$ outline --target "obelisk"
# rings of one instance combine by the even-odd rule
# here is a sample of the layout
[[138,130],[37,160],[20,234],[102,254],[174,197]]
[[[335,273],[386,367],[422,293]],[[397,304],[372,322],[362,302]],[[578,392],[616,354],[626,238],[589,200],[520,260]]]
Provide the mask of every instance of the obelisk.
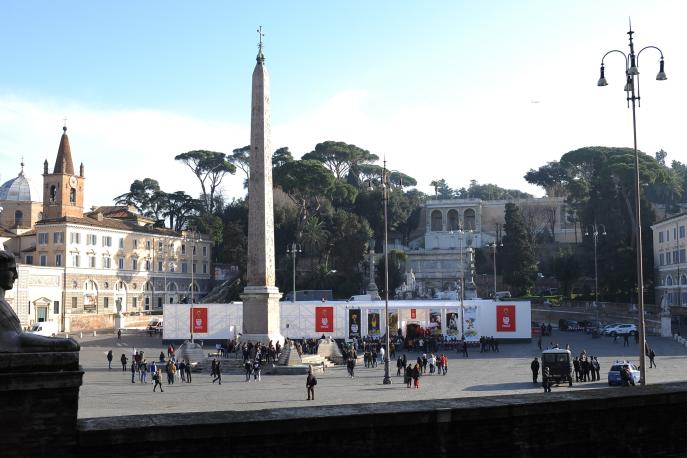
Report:
[[248,190],[248,204],[249,208],[248,233],[247,284],[242,295],[243,305],[243,330],[241,341],[260,342],[265,345],[270,341],[283,343],[284,339],[280,331],[280,306],[279,301],[281,294],[275,284],[275,270],[272,165],[271,134],[269,101],[269,78],[265,64],[262,39],[263,35],[261,26],[258,30],[259,36],[259,49],[252,78],[251,136],[250,147],[250,176]]

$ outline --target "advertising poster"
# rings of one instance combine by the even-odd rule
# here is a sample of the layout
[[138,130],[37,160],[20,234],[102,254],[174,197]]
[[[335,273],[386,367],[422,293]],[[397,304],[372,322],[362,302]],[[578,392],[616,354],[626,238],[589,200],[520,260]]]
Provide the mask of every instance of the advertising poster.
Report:
[[379,310],[368,310],[368,336],[378,336],[381,334],[380,329],[380,314]]
[[414,309],[411,309],[410,313],[411,315],[411,319],[416,319],[416,314],[417,316],[416,309],[412,308]]
[[205,307],[192,307],[190,310],[191,315],[192,329],[192,333],[208,333],[208,309]]
[[466,341],[471,342],[475,342],[479,341],[479,337],[476,324],[477,316],[477,307],[471,306],[473,307],[465,307],[464,322],[464,329],[465,335],[464,337]]
[[334,332],[333,313],[333,307],[315,307],[315,328],[316,332]]
[[496,308],[496,318],[497,320],[496,325],[497,332],[516,332],[516,311],[514,305],[497,305]]
[[349,338],[360,337],[361,335],[361,318],[360,309],[348,309],[348,316]]
[[446,312],[446,323],[447,321],[446,334],[449,336],[460,336],[460,318],[458,312]]
[[392,311],[390,312],[389,313],[388,319],[389,325],[389,330],[390,336],[394,336],[398,335],[399,326],[399,322],[398,318],[399,316],[397,311]]
[[428,328],[429,326],[430,332],[434,335],[442,335],[441,310],[434,310],[430,309],[429,316],[429,323]]

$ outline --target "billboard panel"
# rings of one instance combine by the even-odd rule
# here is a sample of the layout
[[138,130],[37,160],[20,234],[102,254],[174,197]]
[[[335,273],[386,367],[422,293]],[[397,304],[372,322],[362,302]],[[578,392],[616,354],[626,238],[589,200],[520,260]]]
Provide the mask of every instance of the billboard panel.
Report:
[[316,332],[333,332],[334,330],[333,307],[315,307],[315,328]]
[[377,336],[381,335],[380,326],[380,311],[376,309],[372,309],[368,311],[368,336]]
[[348,309],[348,338],[361,337],[361,319],[360,309]]
[[499,332],[516,332],[516,312],[515,305],[496,305],[496,330]]
[[192,332],[195,333],[208,333],[208,309],[205,307],[192,307],[190,310],[191,314]]

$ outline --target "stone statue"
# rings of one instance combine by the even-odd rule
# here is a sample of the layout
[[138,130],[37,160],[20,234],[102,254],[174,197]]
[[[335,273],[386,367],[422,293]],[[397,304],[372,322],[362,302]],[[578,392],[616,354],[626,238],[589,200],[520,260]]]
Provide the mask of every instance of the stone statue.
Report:
[[75,340],[71,339],[48,337],[22,332],[19,318],[9,304],[5,300],[5,291],[12,289],[15,281],[18,277],[14,256],[6,251],[0,251],[0,353],[30,353],[53,352],[74,352],[79,350],[79,345]]

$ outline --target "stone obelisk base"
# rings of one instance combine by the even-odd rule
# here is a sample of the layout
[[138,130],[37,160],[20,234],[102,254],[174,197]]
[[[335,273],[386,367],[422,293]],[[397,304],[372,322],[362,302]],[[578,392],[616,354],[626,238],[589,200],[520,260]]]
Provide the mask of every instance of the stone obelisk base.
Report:
[[281,335],[280,324],[280,306],[279,301],[282,295],[276,287],[256,287],[247,286],[241,296],[243,303],[243,332],[240,338],[241,342],[251,342],[255,343],[259,342],[267,346],[271,340],[275,347],[278,341],[283,348],[285,338]]
[[79,394],[83,373],[78,364],[79,352],[54,352],[52,353],[0,353],[0,403],[2,410],[0,417],[0,442],[2,446],[1,456],[8,457],[48,456],[52,455],[71,456],[77,454],[77,431],[76,426]]

